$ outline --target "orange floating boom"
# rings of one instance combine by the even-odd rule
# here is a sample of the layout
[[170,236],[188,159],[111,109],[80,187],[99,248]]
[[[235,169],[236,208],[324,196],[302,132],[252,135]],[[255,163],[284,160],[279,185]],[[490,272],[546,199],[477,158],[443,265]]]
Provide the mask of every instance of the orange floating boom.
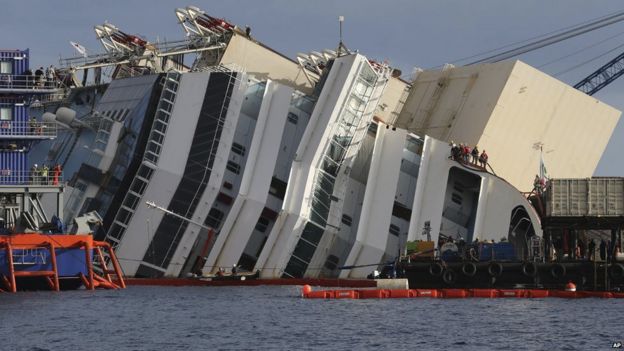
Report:
[[346,299],[415,298],[419,297],[434,298],[544,298],[548,297],[569,298],[586,298],[590,297],[599,298],[624,298],[624,293],[617,293],[597,291],[578,291],[527,289],[395,289],[363,289],[351,290],[347,289],[335,290],[323,290],[313,291],[310,285],[304,285],[302,291],[303,298],[318,299]]

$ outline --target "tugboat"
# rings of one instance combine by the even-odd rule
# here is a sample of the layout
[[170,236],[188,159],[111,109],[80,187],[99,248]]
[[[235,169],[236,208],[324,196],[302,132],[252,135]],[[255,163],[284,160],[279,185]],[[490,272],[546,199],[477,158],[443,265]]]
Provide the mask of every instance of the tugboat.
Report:
[[[40,103],[61,90],[51,67],[45,73],[41,67],[33,73],[29,68],[29,50],[1,50],[0,55],[0,253],[0,291],[15,292],[19,290],[58,290],[76,289],[82,286],[88,289],[102,288],[124,288],[125,286],[119,265],[110,244],[93,240],[89,224],[102,223],[96,212],[76,219],[76,232],[86,233],[82,235],[67,234],[63,221],[63,193],[64,187],[62,165],[36,165],[28,169],[28,153],[33,145],[43,140],[55,138],[57,134],[56,123],[43,122],[29,117],[28,108],[31,103]],[[49,208],[53,208],[54,215],[48,216]]]

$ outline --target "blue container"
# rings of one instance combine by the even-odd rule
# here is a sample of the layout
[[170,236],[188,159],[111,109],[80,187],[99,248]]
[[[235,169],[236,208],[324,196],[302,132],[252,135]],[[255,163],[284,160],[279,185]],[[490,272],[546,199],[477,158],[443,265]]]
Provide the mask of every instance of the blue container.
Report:
[[516,257],[515,250],[513,244],[506,242],[499,243],[480,243],[478,253],[479,251],[479,261],[488,261],[492,260],[499,261],[515,261]]
[[0,50],[0,62],[8,63],[11,68],[11,72],[6,72],[13,75],[23,75],[25,71],[29,69],[29,49],[24,50]]

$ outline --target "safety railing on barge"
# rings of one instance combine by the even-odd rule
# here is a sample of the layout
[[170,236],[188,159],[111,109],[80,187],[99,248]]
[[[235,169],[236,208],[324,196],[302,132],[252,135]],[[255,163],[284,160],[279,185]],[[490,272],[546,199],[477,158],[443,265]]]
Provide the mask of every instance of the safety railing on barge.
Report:
[[60,88],[60,81],[55,79],[49,79],[42,76],[28,75],[20,75],[0,74],[0,91],[5,91],[9,90],[22,91],[27,90],[30,92],[37,92],[48,93],[56,90]]
[[0,187],[5,186],[34,186],[32,185],[41,186],[59,186],[63,184],[63,172],[53,167],[46,169],[42,167],[35,170],[27,171],[17,171],[10,169],[0,169]]
[[22,121],[9,121],[5,120],[0,122],[0,139],[52,139],[56,138],[58,130],[58,125],[54,122]]

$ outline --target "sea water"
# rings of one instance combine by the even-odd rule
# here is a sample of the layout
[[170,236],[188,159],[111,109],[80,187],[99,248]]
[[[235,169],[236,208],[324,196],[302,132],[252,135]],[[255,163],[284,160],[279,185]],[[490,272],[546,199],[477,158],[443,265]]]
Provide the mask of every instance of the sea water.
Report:
[[0,293],[0,350],[316,350],[551,350],[581,350],[608,349],[624,340],[622,321],[624,314],[624,300],[594,298],[571,300],[555,298],[539,299],[429,299],[333,300],[301,299],[301,287],[144,287],[134,286],[124,290],[112,291],[25,292],[16,294]]

